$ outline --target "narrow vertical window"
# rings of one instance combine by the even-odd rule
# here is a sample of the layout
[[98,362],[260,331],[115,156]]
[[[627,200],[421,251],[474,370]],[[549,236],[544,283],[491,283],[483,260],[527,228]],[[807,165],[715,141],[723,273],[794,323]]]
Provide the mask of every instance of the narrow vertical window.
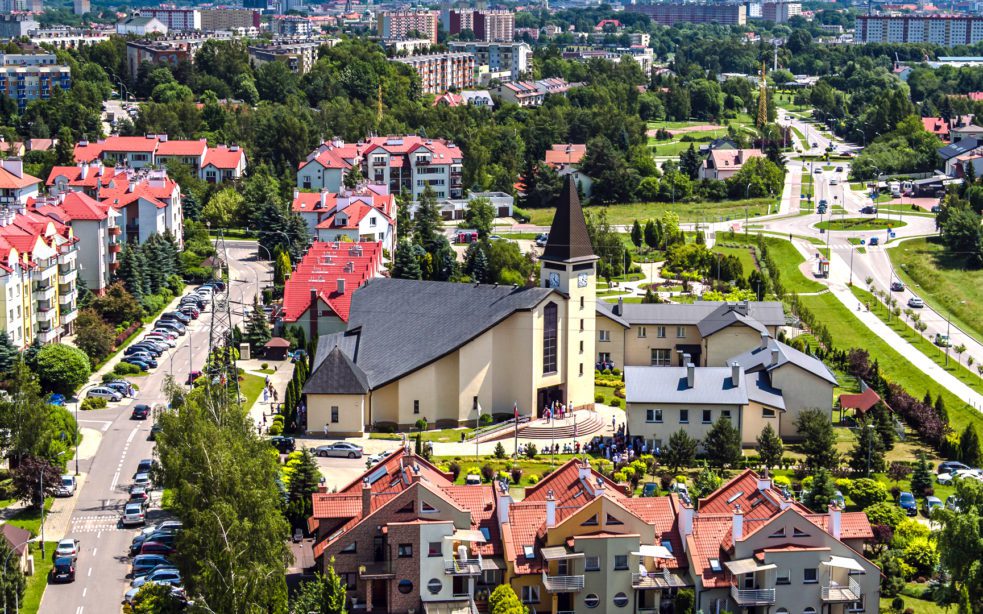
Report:
[[544,312],[543,353],[543,373],[552,373],[557,371],[558,322],[558,309],[555,303],[550,303],[545,307]]

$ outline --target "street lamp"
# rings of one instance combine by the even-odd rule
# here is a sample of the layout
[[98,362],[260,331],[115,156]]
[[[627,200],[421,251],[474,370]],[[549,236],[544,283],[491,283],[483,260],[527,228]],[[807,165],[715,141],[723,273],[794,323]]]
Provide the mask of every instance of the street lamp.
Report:
[[[868,434],[867,459],[866,473],[865,477],[869,478],[871,471],[871,460],[872,452],[873,436],[872,432]],[[866,424],[865,428],[873,430],[876,427],[872,424]]]
[[746,236],[748,233],[748,206],[747,201],[749,198],[749,190],[752,184],[753,183],[749,182],[746,187],[745,204],[745,225],[744,230]]
[[[19,548],[27,545],[38,540],[38,537],[32,537],[24,542],[15,546],[9,550],[4,560],[3,572],[4,584],[6,584],[6,578],[9,560],[10,556]],[[3,608],[4,614],[7,614],[7,591],[3,589]],[[15,614],[19,609],[19,595],[17,591],[14,591],[15,601]]]
[[[41,498],[40,505],[40,534],[42,558],[46,558],[44,536],[44,517],[45,499],[43,482],[44,472],[44,467],[42,464],[39,474],[40,498]],[[61,451],[55,457],[59,457],[65,454],[65,451]]]

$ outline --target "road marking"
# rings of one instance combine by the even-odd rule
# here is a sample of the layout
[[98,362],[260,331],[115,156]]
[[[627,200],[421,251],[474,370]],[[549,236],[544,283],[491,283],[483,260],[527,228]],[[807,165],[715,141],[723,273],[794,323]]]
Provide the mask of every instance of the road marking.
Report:
[[[98,548],[96,547],[97,548],[93,548],[93,550],[92,555],[95,556],[97,552]],[[101,531],[100,532],[101,534]]]
[[82,597],[85,598],[85,597],[87,593],[87,587],[83,589]]
[[127,440],[126,443],[128,445],[131,443],[135,436],[138,430],[138,426],[132,430],[132,431]]
[[115,489],[118,483],[120,472],[116,471],[112,480],[111,487],[111,489]]
[[91,566],[88,570],[87,575],[87,576],[91,576],[92,570]]
[[100,529],[97,534],[97,539],[101,539],[101,536],[102,532]]

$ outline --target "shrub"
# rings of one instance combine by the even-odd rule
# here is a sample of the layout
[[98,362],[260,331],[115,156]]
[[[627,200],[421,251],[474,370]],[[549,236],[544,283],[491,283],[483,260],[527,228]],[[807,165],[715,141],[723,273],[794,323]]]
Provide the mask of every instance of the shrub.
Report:
[[79,410],[86,411],[97,409],[102,409],[107,407],[108,403],[107,398],[87,397],[82,402]]
[[875,504],[884,502],[888,499],[889,495],[885,488],[881,484],[875,480],[867,478],[855,480],[849,492],[851,498],[856,505],[861,509],[867,509]]
[[499,471],[496,476],[499,481],[506,480],[508,479],[509,475],[507,472],[503,471]]
[[622,471],[618,471],[613,474],[612,479],[617,483],[623,483],[627,481],[626,474]]
[[621,370],[617,368],[614,368],[610,369],[611,376],[612,375],[620,378],[621,374]]
[[265,362],[263,363],[261,363],[261,368],[262,370],[266,370],[269,368],[269,364]]
[[503,444],[499,441],[496,445],[493,453],[494,457],[498,459],[502,459],[506,458],[506,452]]
[[611,400],[611,405],[612,407],[621,408],[622,406],[622,399],[617,397],[616,397]]
[[453,461],[448,464],[448,469],[449,473],[453,476],[452,480],[455,481],[457,480],[461,472],[461,467],[459,463],[455,461]]
[[537,455],[537,447],[533,444],[529,443],[526,448],[526,456],[530,459],[535,459]]
[[80,386],[85,383],[91,372],[91,364],[88,356],[81,350],[75,347],[62,344],[52,344],[42,347],[37,353],[35,370],[43,390],[70,395]]
[[510,474],[511,480],[513,484],[517,484],[520,482],[523,472],[523,471],[520,467],[516,466],[510,470]]
[[896,505],[889,501],[883,501],[872,505],[864,510],[871,525],[882,525],[890,527],[894,529],[906,518],[905,513]]
[[486,463],[481,467],[480,474],[485,482],[491,482],[495,478],[496,474],[494,467],[490,464]]
[[788,488],[791,487],[791,479],[786,476],[776,476],[773,480],[774,485],[776,486]]
[[538,475],[534,474],[530,474],[528,477],[528,483],[532,485],[535,485],[540,479]]
[[597,403],[603,403],[604,401],[604,395],[600,394],[596,394],[594,399],[596,404]]
[[113,370],[114,374],[118,376],[132,375],[141,373],[141,369],[134,365],[127,363],[121,362],[116,364]]
[[278,422],[273,422],[268,429],[268,433],[271,435],[281,435],[283,431],[283,426],[282,422],[276,423]]

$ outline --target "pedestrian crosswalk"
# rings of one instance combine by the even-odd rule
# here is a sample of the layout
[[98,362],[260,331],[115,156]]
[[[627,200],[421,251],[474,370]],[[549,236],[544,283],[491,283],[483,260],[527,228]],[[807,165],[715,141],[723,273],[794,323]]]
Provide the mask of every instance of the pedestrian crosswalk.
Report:
[[71,533],[95,533],[103,531],[121,530],[127,530],[119,525],[120,516],[117,514],[110,515],[104,514],[91,515],[79,516],[72,519],[71,524]]

